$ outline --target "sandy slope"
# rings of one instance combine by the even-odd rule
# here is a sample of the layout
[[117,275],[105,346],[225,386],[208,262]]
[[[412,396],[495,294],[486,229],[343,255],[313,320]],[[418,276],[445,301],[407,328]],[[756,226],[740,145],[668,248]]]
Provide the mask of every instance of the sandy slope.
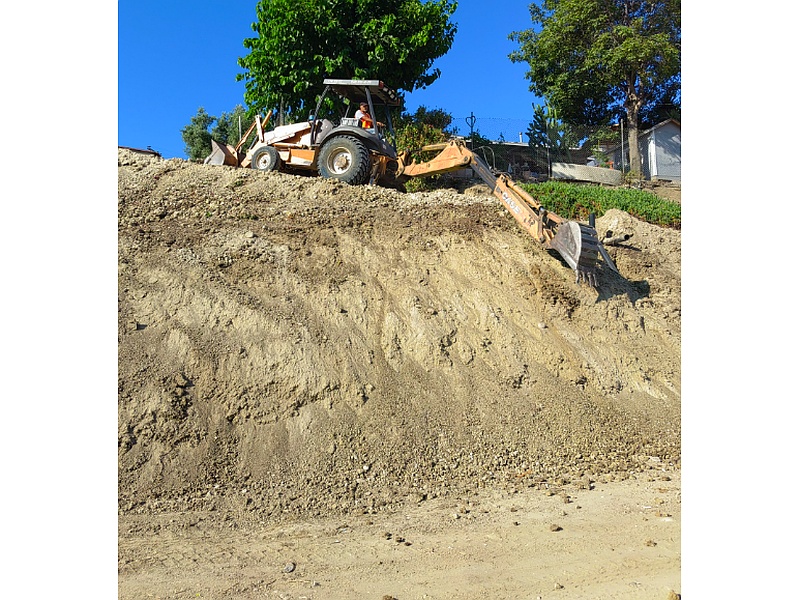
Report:
[[664,598],[680,588],[680,233],[651,226],[615,210],[598,220],[598,230],[634,233],[628,245],[609,248],[624,278],[603,272],[599,292],[574,283],[573,273],[522,231],[483,187],[412,195],[370,186],[356,188],[321,179],[149,159],[121,149],[119,175],[119,487],[120,597],[341,598],[466,598],[475,597]]

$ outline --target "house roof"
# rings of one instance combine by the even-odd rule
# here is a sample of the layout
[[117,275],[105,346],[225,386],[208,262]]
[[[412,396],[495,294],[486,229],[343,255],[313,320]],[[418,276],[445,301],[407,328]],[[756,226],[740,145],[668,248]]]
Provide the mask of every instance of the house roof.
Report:
[[155,155],[159,157],[163,156],[159,152],[153,149],[149,146],[145,149],[136,148],[124,146],[117,146],[121,149],[124,149],[138,153]]
[[681,125],[680,121],[671,118],[663,121],[654,126],[639,134],[639,137],[651,133],[651,132],[661,128],[666,125],[670,123],[675,124],[679,129]]

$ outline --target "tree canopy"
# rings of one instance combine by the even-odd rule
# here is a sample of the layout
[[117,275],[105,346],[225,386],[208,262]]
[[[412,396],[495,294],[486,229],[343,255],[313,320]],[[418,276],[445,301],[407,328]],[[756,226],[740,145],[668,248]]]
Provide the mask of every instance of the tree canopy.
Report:
[[458,4],[447,0],[424,1],[420,0],[260,0],[256,6],[257,22],[251,25],[257,37],[244,39],[244,45],[250,52],[237,62],[246,71],[237,77],[245,82],[245,100],[250,108],[259,111],[281,107],[287,112],[296,112],[313,107],[326,77],[349,79],[381,79],[394,89],[409,91],[427,87],[439,77],[440,71],[433,67],[433,62],[450,50],[457,26],[449,21]]
[[681,36],[680,0],[544,0],[529,6],[534,28],[511,33],[509,38],[521,46],[508,57],[514,62],[527,62],[529,66],[526,76],[531,82],[530,90],[542,97],[555,108],[563,121],[570,124],[595,125],[608,125],[618,120],[622,114],[626,116],[632,171],[639,172],[641,163],[637,142],[641,114],[657,114],[656,106],[674,102],[680,91]]
[[211,142],[212,136],[208,129],[216,119],[214,116],[208,114],[203,107],[200,107],[196,115],[192,117],[190,123],[184,127],[181,131],[182,138],[185,144],[185,152],[190,160],[195,160],[204,159],[211,152]]
[[527,132],[530,147],[541,147],[567,151],[579,143],[581,138],[560,120],[556,110],[551,105],[534,105],[534,117],[528,128]]
[[[249,127],[252,121],[242,105],[238,103],[230,113],[222,112],[220,117],[216,117],[207,113],[203,107],[199,108],[197,112],[191,119],[189,124],[182,128],[181,132],[182,138],[185,144],[184,151],[190,160],[198,160],[205,159],[212,150],[211,145],[211,138],[223,144],[235,145],[240,140],[240,123],[243,134]],[[213,123],[214,127],[209,130]]]
[[400,115],[399,126],[410,125],[429,126],[446,134],[455,134],[452,128],[453,118],[451,114],[443,109],[439,108],[429,109],[425,106],[421,104],[413,114],[404,112]]
[[250,126],[252,119],[248,115],[244,108],[241,104],[237,104],[231,113],[222,112],[220,117],[216,118],[216,124],[211,131],[211,137],[216,140],[224,144],[235,145]]

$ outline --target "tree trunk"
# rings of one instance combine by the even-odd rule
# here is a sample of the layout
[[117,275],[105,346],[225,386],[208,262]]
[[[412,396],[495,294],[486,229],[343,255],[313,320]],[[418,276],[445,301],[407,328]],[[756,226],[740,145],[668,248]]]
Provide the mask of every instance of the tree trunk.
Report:
[[639,132],[639,119],[642,102],[636,87],[636,76],[632,74],[628,77],[626,99],[624,103],[627,118],[630,176],[634,179],[641,179],[642,175],[642,162],[640,150],[638,142]]
[[638,142],[639,132],[639,117],[641,104],[637,96],[629,95],[630,101],[626,103],[626,110],[628,130],[627,132],[629,153],[630,176],[634,179],[641,179],[642,175],[642,162],[640,150]]
[[633,117],[629,111],[628,116],[627,142],[629,150],[628,155],[629,155],[630,173],[632,178],[640,179],[642,175],[642,164],[641,155],[638,142],[639,133],[638,118],[638,114]]

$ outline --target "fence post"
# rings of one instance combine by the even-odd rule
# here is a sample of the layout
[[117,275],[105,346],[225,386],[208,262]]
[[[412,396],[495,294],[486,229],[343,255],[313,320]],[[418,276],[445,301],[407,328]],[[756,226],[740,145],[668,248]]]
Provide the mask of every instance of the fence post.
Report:
[[476,121],[476,117],[474,115],[472,111],[469,117],[465,119],[466,123],[470,126],[470,149],[474,149],[474,143],[473,139],[474,127]]

